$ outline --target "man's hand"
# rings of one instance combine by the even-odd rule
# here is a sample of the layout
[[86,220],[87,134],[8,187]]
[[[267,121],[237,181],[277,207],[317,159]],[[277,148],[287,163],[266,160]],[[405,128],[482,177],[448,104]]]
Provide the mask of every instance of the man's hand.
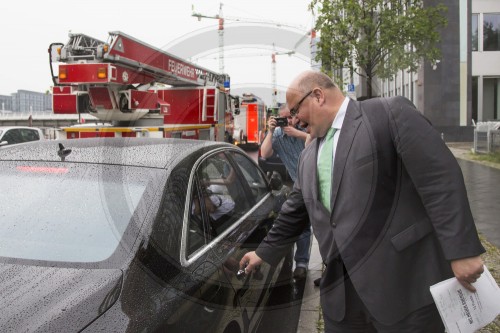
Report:
[[273,133],[275,129],[277,124],[275,118],[276,117],[271,116],[269,120],[268,119],[268,124],[269,130],[272,134]]
[[472,283],[475,283],[478,278],[480,277],[484,270],[483,261],[480,256],[466,258],[454,260],[451,263],[451,267],[457,280],[467,289],[472,292],[475,292],[476,290]]
[[256,271],[256,267],[260,266],[263,262],[263,260],[254,252],[256,251],[252,251],[245,254],[240,261],[239,265],[241,269],[245,271],[245,274],[249,274]]
[[307,133],[299,130],[292,126],[287,126],[282,128],[283,132],[287,135],[291,137],[304,137],[304,140],[307,135]]

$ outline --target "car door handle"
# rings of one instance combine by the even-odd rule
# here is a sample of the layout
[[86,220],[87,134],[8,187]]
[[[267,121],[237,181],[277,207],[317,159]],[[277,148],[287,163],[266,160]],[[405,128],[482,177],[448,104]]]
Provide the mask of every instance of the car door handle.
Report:
[[[263,275],[260,269],[260,266],[257,266],[255,272],[252,273],[252,277],[256,280],[261,280],[263,279]],[[243,280],[247,275],[245,272],[245,270],[241,270],[240,268],[236,274],[236,278],[239,280]]]
[[239,280],[243,280],[244,279],[246,275],[245,270],[241,269],[239,270],[238,270],[236,274],[236,278]]

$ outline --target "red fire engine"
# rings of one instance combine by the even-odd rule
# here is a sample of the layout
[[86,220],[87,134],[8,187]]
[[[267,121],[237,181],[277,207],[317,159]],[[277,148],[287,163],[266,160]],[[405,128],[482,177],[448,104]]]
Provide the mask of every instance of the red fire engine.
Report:
[[[83,124],[62,129],[67,138],[102,137],[134,137],[138,136],[190,138],[223,141],[233,137],[233,117],[232,112],[238,99],[229,95],[229,76],[213,72],[188,62],[136,39],[121,32],[110,32],[106,43],[83,34],[70,34],[67,44],[54,43],[49,46],[51,73],[54,81],[53,94],[53,113],[58,114],[77,114],[88,113],[96,117],[103,125]],[[58,73],[54,74],[56,68]]]
[[252,94],[243,94],[240,103],[239,114],[234,116],[234,133],[235,143],[239,145],[246,145],[259,146],[263,138],[266,127],[266,107],[264,101],[260,98]]

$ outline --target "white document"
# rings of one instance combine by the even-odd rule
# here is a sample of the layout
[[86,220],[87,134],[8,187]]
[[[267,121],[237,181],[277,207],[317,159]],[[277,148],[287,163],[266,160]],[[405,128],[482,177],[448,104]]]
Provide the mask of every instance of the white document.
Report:
[[473,285],[476,289],[475,293],[470,292],[461,285],[455,277],[441,282],[430,287],[430,290],[445,326],[448,333],[468,333],[473,332],[485,326],[494,320],[500,313],[500,289],[488,270],[484,265],[484,271],[481,276]]

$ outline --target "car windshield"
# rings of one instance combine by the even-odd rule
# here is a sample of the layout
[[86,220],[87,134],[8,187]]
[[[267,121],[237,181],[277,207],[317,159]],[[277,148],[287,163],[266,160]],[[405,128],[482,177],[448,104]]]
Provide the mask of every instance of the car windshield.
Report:
[[0,164],[0,201],[1,205],[0,216],[0,256],[11,258],[71,262],[96,262],[104,260],[111,256],[117,247],[145,190],[147,182],[138,178],[143,173],[132,167],[101,165],[61,163],[4,162]]

